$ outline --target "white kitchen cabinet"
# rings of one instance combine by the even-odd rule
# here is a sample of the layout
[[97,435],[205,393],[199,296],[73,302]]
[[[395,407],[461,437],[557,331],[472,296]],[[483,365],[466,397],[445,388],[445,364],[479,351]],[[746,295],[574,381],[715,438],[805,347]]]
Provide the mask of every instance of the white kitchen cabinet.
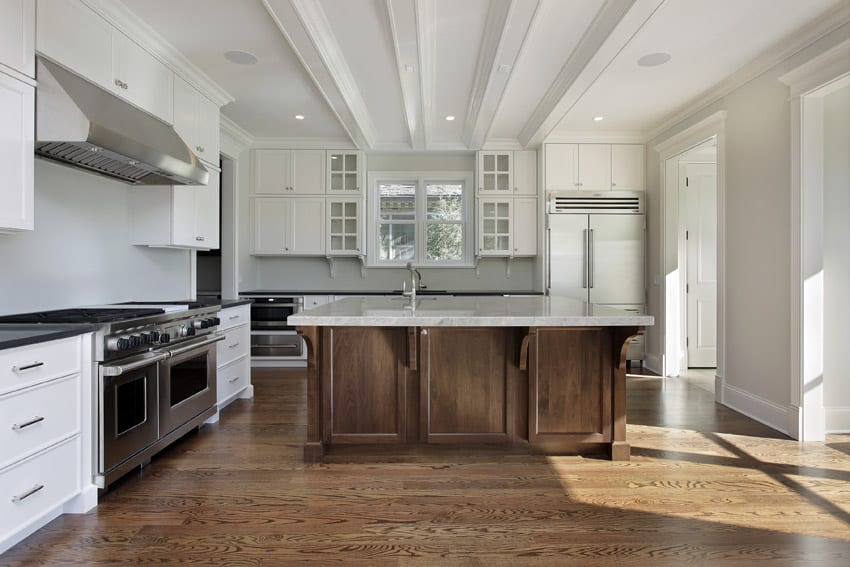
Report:
[[34,56],[35,38],[35,8],[32,0],[1,0],[0,5],[0,72],[4,72],[3,65],[30,78],[35,78]]
[[221,322],[218,331],[225,336],[224,340],[217,343],[217,407],[219,411],[238,398],[253,398],[253,387],[251,383],[250,362],[250,305],[240,305],[221,309],[219,316]]
[[566,144],[554,143],[545,145],[544,149],[545,159],[545,187],[546,191],[555,190],[578,190],[578,144]]
[[578,144],[578,189],[585,191],[602,191],[611,189],[611,144]]
[[513,151],[513,191],[515,196],[529,196],[536,197],[538,194],[537,171],[537,150]]
[[514,200],[510,198],[501,199],[479,198],[478,247],[480,256],[511,256],[513,248],[511,223]]
[[0,171],[3,171],[4,180],[0,187],[0,232],[11,231],[32,230],[34,225],[33,197],[34,193],[33,171],[34,157],[34,124],[35,116],[34,105],[35,87],[0,72],[0,148]]
[[328,215],[327,222],[327,255],[352,255],[356,256],[361,254],[361,201],[357,199],[350,199],[328,198],[326,206]]
[[325,150],[293,150],[261,149],[253,151],[253,194],[258,195],[309,195],[325,193]]
[[494,152],[490,151],[479,151],[477,155],[479,195],[502,195],[513,194],[514,190],[513,175],[513,152],[509,151]]
[[536,256],[538,251],[538,202],[537,198],[532,197],[514,198],[513,215],[511,220],[511,224],[513,239],[513,256]]
[[645,191],[645,163],[644,146],[637,144],[613,144],[611,148],[611,186],[613,190]]
[[220,114],[218,105],[208,99],[183,79],[175,76],[174,81],[174,129],[182,138],[197,157],[215,167],[219,168],[220,124]]
[[254,255],[325,255],[325,197],[254,197],[254,228],[253,251]]
[[170,124],[173,120],[173,72],[156,58],[101,17],[79,0],[39,0],[37,4],[37,23],[36,50],[40,53]]
[[355,195],[360,193],[362,185],[363,154],[359,152],[328,150],[327,155],[327,193],[332,194],[342,194]]
[[310,309],[324,305],[335,300],[334,296],[324,295],[309,295],[304,297],[304,310]]
[[219,187],[219,173],[212,171],[207,186],[149,186],[131,189],[131,212],[133,223],[133,243],[137,245],[199,249],[219,249],[219,206],[220,202]]

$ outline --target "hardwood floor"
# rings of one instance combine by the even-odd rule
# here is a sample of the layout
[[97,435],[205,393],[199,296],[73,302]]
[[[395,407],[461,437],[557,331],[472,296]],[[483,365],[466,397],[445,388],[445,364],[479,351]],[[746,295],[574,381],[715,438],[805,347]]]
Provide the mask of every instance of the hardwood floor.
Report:
[[329,453],[325,465],[304,465],[306,383],[302,371],[254,371],[255,399],[238,401],[221,413],[221,421],[190,436],[158,456],[149,467],[119,482],[91,514],[62,516],[0,557],[0,565],[98,565],[127,563],[229,565],[361,564],[366,565],[745,565],[769,560],[771,565],[850,565],[850,436],[831,436],[825,444],[800,444],[715,403],[710,392],[681,380],[641,376],[628,378],[630,462],[611,462],[600,456],[547,457],[529,454],[524,446],[505,451],[428,447],[367,455],[359,448]]

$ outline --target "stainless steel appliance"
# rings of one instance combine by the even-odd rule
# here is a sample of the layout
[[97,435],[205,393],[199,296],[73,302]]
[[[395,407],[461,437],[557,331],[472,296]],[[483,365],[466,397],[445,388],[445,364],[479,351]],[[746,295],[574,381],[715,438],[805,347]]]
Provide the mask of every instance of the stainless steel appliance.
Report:
[[[645,248],[646,226],[644,210],[644,194],[637,192],[615,191],[597,192],[564,191],[549,193],[547,205],[547,245],[548,251],[547,274],[547,294],[570,297],[591,303],[604,304],[631,312],[645,313]],[[643,359],[642,337],[633,342],[628,356],[629,360]]]
[[154,454],[216,413],[216,343],[225,337],[216,334],[219,306],[184,305],[179,307],[133,307],[119,306],[61,310],[2,317],[0,322],[91,323],[99,326],[95,334],[94,373],[98,381],[95,405],[97,410],[96,484],[103,488],[133,468],[147,463]]
[[265,295],[243,294],[242,297],[254,299],[251,305],[251,350],[252,366],[302,366],[306,364],[306,353],[302,338],[296,334],[295,328],[287,323],[287,317],[303,310],[303,296]]

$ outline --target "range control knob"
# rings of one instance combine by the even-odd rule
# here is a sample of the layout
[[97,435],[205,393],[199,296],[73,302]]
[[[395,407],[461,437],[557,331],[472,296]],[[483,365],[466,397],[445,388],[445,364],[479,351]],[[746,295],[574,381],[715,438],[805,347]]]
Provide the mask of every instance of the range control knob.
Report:
[[170,334],[166,333],[161,333],[159,337],[159,342],[162,343],[166,343],[170,342]]
[[124,350],[130,348],[130,342],[128,338],[123,337],[116,339],[115,346],[115,350],[119,351]]
[[210,326],[216,326],[220,325],[221,321],[219,317],[214,317],[211,319],[211,323],[212,322]]
[[145,333],[144,332],[143,336],[148,343],[156,343],[159,339],[160,334],[159,331],[153,331]]
[[193,336],[196,334],[196,330],[195,328],[190,326],[186,328],[186,336]]
[[129,338],[129,343],[131,348],[134,347],[140,346],[142,343],[142,337],[139,335],[131,335]]
[[205,325],[205,320],[194,320],[192,324],[192,328],[197,329],[202,329],[207,327],[206,323]]

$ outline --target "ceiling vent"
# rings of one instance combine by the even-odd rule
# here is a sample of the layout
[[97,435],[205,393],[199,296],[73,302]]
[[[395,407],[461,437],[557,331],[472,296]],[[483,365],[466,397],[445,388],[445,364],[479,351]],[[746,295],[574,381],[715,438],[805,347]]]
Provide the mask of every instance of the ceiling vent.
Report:
[[587,192],[576,191],[566,191],[562,192],[550,192],[548,198],[548,213],[553,214],[644,214],[644,196],[643,192],[617,191]]

